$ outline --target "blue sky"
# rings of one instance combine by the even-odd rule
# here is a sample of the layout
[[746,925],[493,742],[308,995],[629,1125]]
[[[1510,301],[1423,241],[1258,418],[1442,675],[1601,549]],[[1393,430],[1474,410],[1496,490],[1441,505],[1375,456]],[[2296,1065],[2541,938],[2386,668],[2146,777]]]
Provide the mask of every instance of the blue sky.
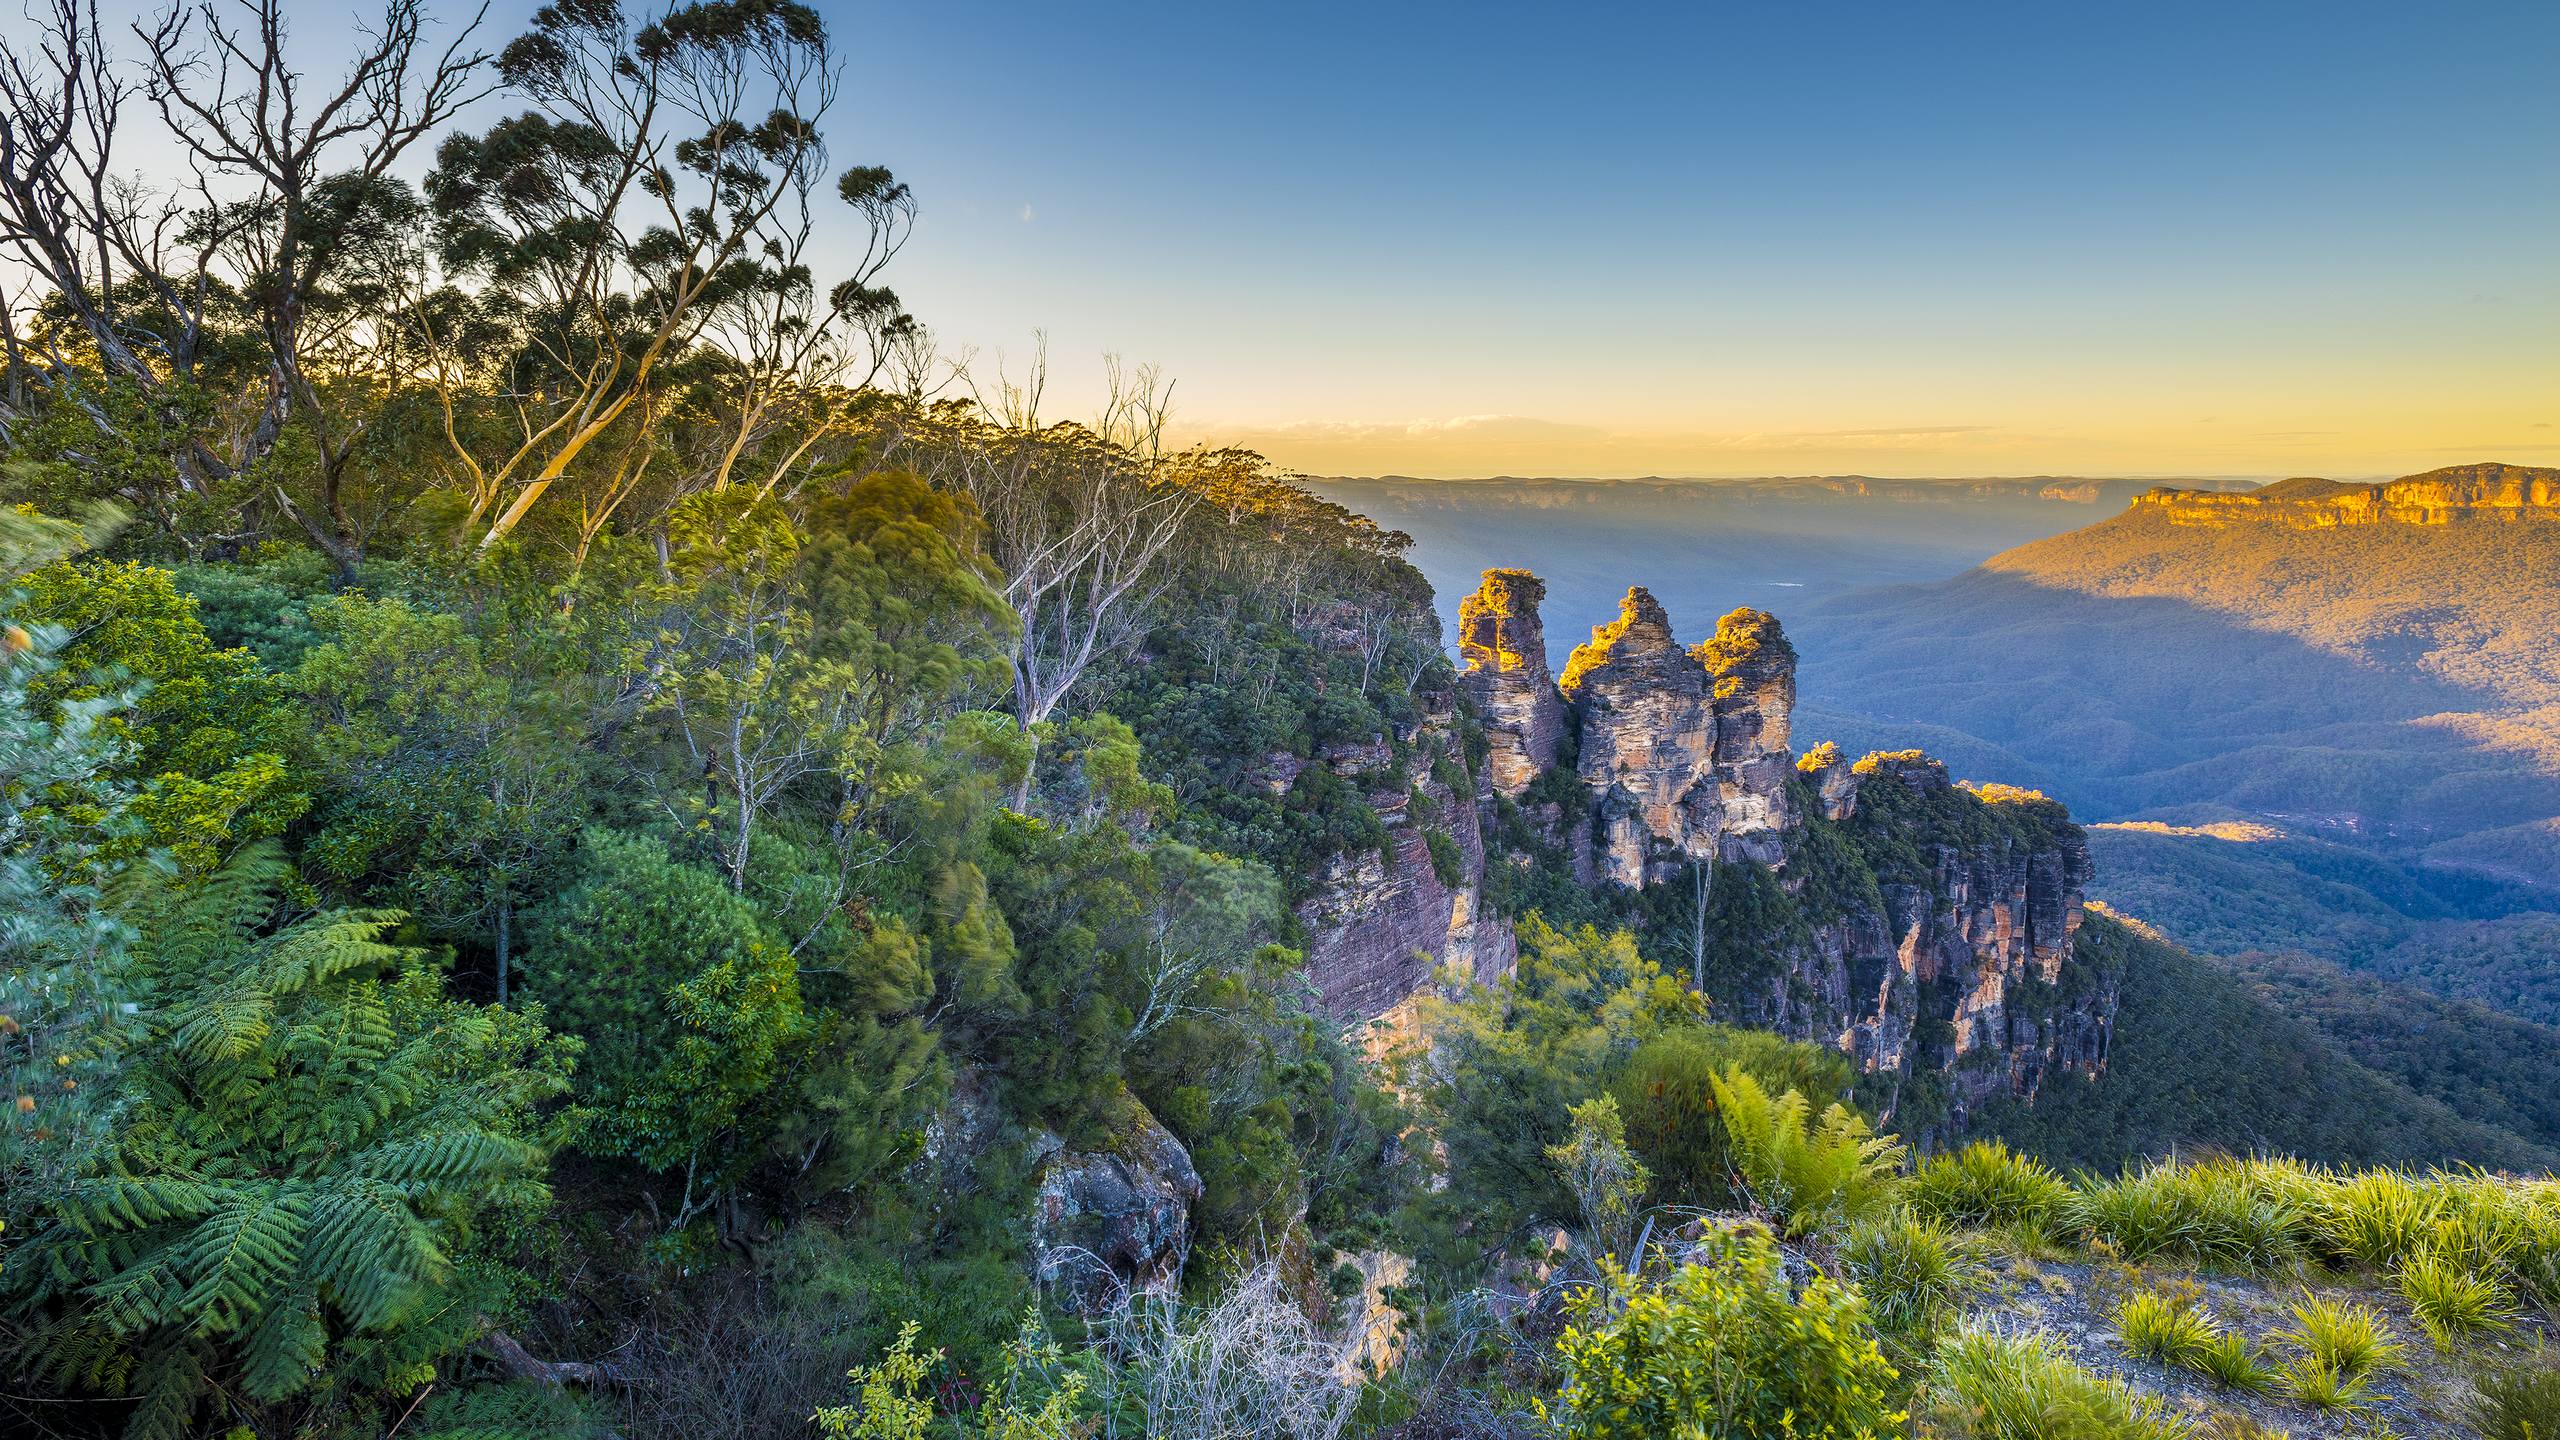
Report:
[[[1863,4],[1651,6],[824,4],[848,79],[829,133],[838,163],[885,162],[916,189],[923,219],[889,280],[950,351],[1018,371],[1045,333],[1059,415],[1091,406],[1106,353],[1176,378],[1177,422],[1192,437],[1251,444],[1317,473],[1572,474],[2394,473],[2478,458],[2560,461],[2560,4]],[[299,37],[322,67],[335,11]],[[531,11],[519,0],[492,14],[493,44]]]
[[926,219],[896,278],[915,310],[951,342],[1019,360],[1042,329],[1069,398],[1106,350],[1164,366],[1194,427],[1356,467],[1453,474],[1509,457],[1567,473],[1982,469],[2391,470],[2451,446],[2560,444],[2560,5],[1802,5],[1681,7],[941,6],[828,11],[854,69],[838,150],[889,163],[918,188]]

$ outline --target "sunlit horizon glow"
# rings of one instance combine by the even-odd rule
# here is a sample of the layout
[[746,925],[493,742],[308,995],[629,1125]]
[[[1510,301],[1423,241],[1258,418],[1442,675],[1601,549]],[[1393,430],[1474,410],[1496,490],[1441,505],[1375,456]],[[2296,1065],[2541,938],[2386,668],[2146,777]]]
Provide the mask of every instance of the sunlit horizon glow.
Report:
[[[827,132],[835,164],[884,163],[915,188],[921,220],[887,279],[943,348],[987,382],[1046,348],[1052,418],[1096,410],[1109,354],[1174,378],[1176,438],[1247,446],[1315,475],[2394,475],[2480,460],[2560,464],[2560,106],[2560,5],[2328,3],[1759,7],[1304,6],[1283,10],[1131,3],[863,7],[817,0],[848,68]],[[338,69],[345,14],[297,21],[316,69]],[[493,48],[524,26],[532,0],[499,0],[483,38]],[[474,127],[518,103],[500,96],[474,109]]]

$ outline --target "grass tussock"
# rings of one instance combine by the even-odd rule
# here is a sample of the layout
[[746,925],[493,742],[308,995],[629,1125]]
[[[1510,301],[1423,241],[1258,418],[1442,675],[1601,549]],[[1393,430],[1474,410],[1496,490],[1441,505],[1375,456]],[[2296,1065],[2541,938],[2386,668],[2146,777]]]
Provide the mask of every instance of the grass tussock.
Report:
[[2082,1368],[2047,1337],[1974,1330],[1952,1335],[1940,1346],[1927,1398],[1927,1412],[1935,1433],[1964,1440],[2185,1440],[2194,1433],[2187,1421],[2117,1381]]
[[2391,1336],[2380,1312],[2364,1304],[2307,1295],[2291,1308],[2294,1328],[2276,1333],[2275,1340],[2305,1358],[2352,1380],[2367,1378],[2396,1364],[2402,1352],[2399,1344]]
[[2507,1362],[2483,1367],[2471,1376],[2475,1395],[2467,1416],[2482,1440],[2553,1440],[2560,1435],[2560,1357],[2538,1342],[2531,1350]]

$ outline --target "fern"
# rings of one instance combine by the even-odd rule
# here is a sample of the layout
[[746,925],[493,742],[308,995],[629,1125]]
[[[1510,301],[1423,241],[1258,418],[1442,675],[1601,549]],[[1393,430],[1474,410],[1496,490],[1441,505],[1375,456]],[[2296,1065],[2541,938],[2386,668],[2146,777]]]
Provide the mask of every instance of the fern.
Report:
[[341,911],[275,927],[276,894],[291,875],[270,847],[256,847],[184,894],[154,897],[141,914],[133,960],[145,997],[142,1042],[130,1052],[122,1127],[87,1170],[53,1196],[6,1278],[11,1302],[34,1315],[29,1348],[35,1367],[69,1386],[138,1396],[127,1436],[184,1435],[217,1389],[265,1406],[411,1382],[437,1357],[470,1340],[468,1306],[452,1316],[456,1270],[452,1250],[466,1221],[498,1204],[541,1199],[541,1155],[532,1108],[564,1089],[565,1055],[537,1026],[452,1002],[415,954],[382,940],[397,915]]
[[1863,1116],[1836,1102],[1812,1119],[1810,1101],[1792,1089],[1774,1097],[1751,1075],[1736,1066],[1710,1081],[1741,1177],[1753,1199],[1781,1220],[1789,1236],[1801,1236],[1842,1226],[1878,1212],[1890,1200],[1905,1147],[1893,1136],[1874,1134]]

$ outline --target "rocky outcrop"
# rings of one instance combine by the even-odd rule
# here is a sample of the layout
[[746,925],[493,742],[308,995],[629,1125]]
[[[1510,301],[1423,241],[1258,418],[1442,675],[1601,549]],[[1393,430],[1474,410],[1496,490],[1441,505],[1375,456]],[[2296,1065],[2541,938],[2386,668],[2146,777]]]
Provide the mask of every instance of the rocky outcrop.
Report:
[[1132,1294],[1171,1294],[1178,1285],[1188,1248],[1190,1211],[1204,1189],[1186,1148],[1132,1097],[1126,1115],[1105,1146],[1092,1149],[1068,1149],[1054,1136],[1043,1134],[1033,1146],[1039,1162],[1031,1232],[1035,1276],[1045,1284],[1055,1283],[1085,1314],[1100,1313]]
[[1326,1013],[1346,1023],[1378,1017],[1425,985],[1444,964],[1487,982],[1508,971],[1517,953],[1509,922],[1487,911],[1482,892],[1485,853],[1479,795],[1462,762],[1454,710],[1431,709],[1393,745],[1383,736],[1365,745],[1330,749],[1316,761],[1362,789],[1385,832],[1384,846],[1343,852],[1330,858],[1295,912],[1306,930],[1306,966]]
[[2303,530],[2391,524],[2427,526],[2469,521],[2511,522],[2560,521],[2560,469],[2487,463],[2447,468],[2378,484],[2338,482],[2306,477],[2283,481],[2252,491],[2224,494],[2162,486],[2136,498],[2132,513],[2156,515],[2175,525],[2217,527],[2256,522]]
[[1859,796],[1847,828],[1873,857],[1884,910],[1882,936],[1863,924],[1840,926],[1813,946],[1825,968],[1848,981],[1838,1040],[1866,1072],[1895,1077],[1941,1075],[1955,1116],[1997,1094],[2032,1097],[2055,1067],[2092,1072],[2104,1065],[2116,1002],[2114,979],[2073,965],[2085,891],[2093,872],[2086,841],[2061,806],[2030,790],[1955,787],[1942,764],[1915,751],[1867,756],[1850,769]]
[[1536,778],[1557,763],[1565,725],[1564,708],[1548,664],[1546,641],[1538,609],[1545,586],[1526,570],[1496,569],[1484,571],[1479,588],[1461,601],[1458,626],[1460,685],[1478,710],[1489,742],[1485,776],[1495,793],[1518,797]]
[[1595,837],[1605,875],[1621,884],[1640,887],[1661,863],[1690,853],[1701,787],[1712,788],[1708,775],[1713,756],[1714,724],[1707,670],[1674,639],[1668,616],[1647,589],[1630,588],[1617,621],[1595,628],[1589,641],[1571,653],[1560,687],[1573,706],[1579,735],[1578,771],[1594,797]]
[[[2032,1096],[2052,1069],[2102,1066],[2115,1004],[2113,981],[2074,961],[2074,940],[2091,865],[2084,839],[2060,806],[2028,791],[1954,786],[1942,765],[1915,751],[1848,762],[1827,742],[1798,760],[1792,748],[1796,656],[1775,617],[1747,608],[1725,615],[1708,641],[1683,649],[1662,606],[1643,588],[1630,589],[1618,617],[1572,653],[1559,685],[1577,771],[1590,800],[1587,833],[1549,836],[1576,865],[1589,853],[1598,878],[1632,890],[1674,882],[1699,887],[1690,947],[1715,1004],[1731,1019],[1841,1046],[1888,1093],[1914,1096],[1913,1130],[1925,1134],[1995,1094]],[[1493,641],[1536,633],[1534,580],[1515,571],[1490,572],[1471,613],[1500,616]],[[1494,750],[1525,751],[1527,705],[1515,690],[1505,711],[1483,719]]]

